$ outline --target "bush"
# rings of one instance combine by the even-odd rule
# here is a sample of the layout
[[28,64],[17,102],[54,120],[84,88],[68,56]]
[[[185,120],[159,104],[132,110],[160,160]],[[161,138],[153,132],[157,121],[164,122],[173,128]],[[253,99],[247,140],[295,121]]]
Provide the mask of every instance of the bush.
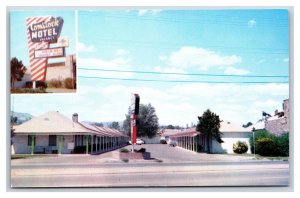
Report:
[[160,140],[160,144],[167,144],[166,140]]
[[289,133],[285,133],[280,136],[276,138],[276,142],[278,150],[278,155],[281,156],[289,156]]
[[52,80],[48,81],[48,86],[52,88],[62,88],[63,86],[63,81],[59,79],[50,79]]
[[47,83],[43,81],[36,81],[36,88],[42,88],[46,89],[47,87]]
[[276,156],[277,154],[277,147],[275,141],[274,141],[270,138],[262,138],[257,140],[256,141],[256,152],[261,155],[264,156]]
[[34,89],[30,88],[13,88],[15,89],[11,89],[11,93],[46,93],[46,90],[43,88]]
[[64,81],[64,87],[68,89],[75,89],[76,88],[76,84],[74,79],[70,78],[66,78]]
[[[42,88],[46,89],[47,87],[47,83],[43,81],[36,81],[36,88]],[[25,84],[25,88],[33,88],[33,82],[31,81],[27,81]]]
[[137,152],[142,153],[146,152],[146,149],[144,148],[139,149]]
[[[260,153],[261,151],[257,149],[260,149],[260,147],[257,147],[257,140],[259,140],[265,138],[271,139],[273,142],[273,150],[267,154],[268,153],[264,152],[267,157],[267,155],[272,156],[282,156],[284,157],[289,156],[289,132],[281,134],[283,135],[277,136],[276,136],[272,134],[266,130],[260,130],[255,132],[255,143],[256,141],[255,148],[255,153],[261,154]],[[251,151],[253,154],[254,150],[254,146],[253,143],[254,143],[253,139],[253,135],[251,135],[250,138]]]
[[123,153],[128,153],[130,151],[128,149],[124,148],[120,149],[120,152]]
[[33,86],[33,82],[31,81],[27,81],[25,84],[25,88],[32,88]]
[[246,153],[248,150],[248,146],[246,142],[243,142],[239,141],[235,144],[233,144],[233,149],[234,153],[241,154]]

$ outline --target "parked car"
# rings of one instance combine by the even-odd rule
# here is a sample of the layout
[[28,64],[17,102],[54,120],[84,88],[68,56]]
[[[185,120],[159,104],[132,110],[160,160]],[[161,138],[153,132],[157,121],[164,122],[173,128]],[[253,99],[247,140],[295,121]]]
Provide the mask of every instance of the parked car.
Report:
[[[137,138],[136,140],[136,144],[139,145],[145,144],[145,142],[141,139]],[[129,144],[132,144],[130,139]]]
[[169,146],[171,146],[175,147],[177,145],[176,141],[172,140],[169,140],[168,142]]

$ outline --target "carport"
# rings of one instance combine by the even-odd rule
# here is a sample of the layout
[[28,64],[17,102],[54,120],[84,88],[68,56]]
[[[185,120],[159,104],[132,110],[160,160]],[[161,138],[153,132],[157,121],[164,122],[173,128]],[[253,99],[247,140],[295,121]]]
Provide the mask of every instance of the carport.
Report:
[[171,135],[169,136],[171,140],[175,141],[179,147],[195,152],[197,152],[197,140],[196,135],[197,137],[198,133],[196,130],[196,128],[189,128]]

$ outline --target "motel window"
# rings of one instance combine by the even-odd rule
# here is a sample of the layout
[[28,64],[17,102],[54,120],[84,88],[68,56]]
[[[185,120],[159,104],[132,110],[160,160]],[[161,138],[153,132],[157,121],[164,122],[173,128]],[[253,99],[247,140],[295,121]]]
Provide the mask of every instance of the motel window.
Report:
[[34,135],[28,135],[28,146],[31,146],[32,144],[32,138],[34,142],[34,146],[36,143],[36,139]]
[[49,146],[56,146],[56,144],[57,140],[56,135],[49,135]]

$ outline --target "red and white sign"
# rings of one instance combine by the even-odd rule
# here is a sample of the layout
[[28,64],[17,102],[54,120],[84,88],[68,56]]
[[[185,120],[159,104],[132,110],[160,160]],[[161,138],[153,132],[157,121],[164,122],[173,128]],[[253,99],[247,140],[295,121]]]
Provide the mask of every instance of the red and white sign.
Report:
[[46,58],[63,57],[65,55],[64,50],[64,48],[60,47],[58,48],[53,48],[43,49],[35,50],[34,54],[35,58]]
[[58,38],[57,42],[58,46],[63,47],[69,47],[69,38],[67,37],[65,38]]
[[28,47],[29,51],[29,58],[31,75],[31,79],[32,81],[36,81],[40,80],[41,81],[45,81],[46,75],[47,58],[45,58],[35,59],[35,50],[40,49],[44,49],[49,48],[49,42],[33,42],[31,38],[31,34],[30,29],[31,28],[33,24],[35,24],[48,21],[51,19],[51,16],[47,17],[31,17],[27,18],[26,22],[27,30]]

